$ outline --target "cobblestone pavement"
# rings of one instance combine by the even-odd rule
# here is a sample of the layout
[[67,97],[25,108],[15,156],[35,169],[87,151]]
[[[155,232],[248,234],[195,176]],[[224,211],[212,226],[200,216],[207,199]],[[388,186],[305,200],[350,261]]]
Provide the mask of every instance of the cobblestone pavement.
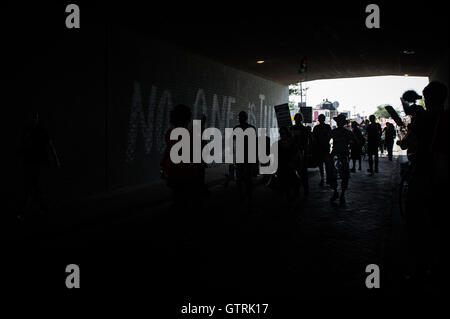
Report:
[[380,172],[371,177],[367,174],[367,162],[363,160],[363,170],[352,173],[347,194],[347,207],[339,207],[329,202],[332,192],[328,187],[320,187],[318,173],[310,178],[311,192],[307,199],[301,198],[290,204],[276,192],[261,184],[256,189],[251,211],[237,200],[236,187],[232,184],[226,188],[222,185],[214,186],[208,199],[202,207],[189,208],[188,203],[183,211],[172,212],[170,203],[164,203],[154,207],[133,207],[119,218],[87,225],[62,234],[47,234],[33,245],[34,254],[41,256],[49,277],[57,268],[77,260],[88,270],[84,274],[84,285],[110,290],[120,286],[131,287],[142,285],[161,294],[198,295],[262,296],[350,296],[363,297],[384,294],[383,290],[367,289],[365,285],[367,264],[378,264],[383,272],[383,257],[390,235],[392,199],[398,180],[398,159],[391,162],[383,157],[380,161]]

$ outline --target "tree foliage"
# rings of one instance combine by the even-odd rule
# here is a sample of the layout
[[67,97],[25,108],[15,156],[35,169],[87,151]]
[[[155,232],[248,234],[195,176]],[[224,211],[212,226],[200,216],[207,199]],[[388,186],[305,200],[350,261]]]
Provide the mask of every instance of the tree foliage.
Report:
[[386,105],[379,105],[381,106],[377,106],[377,111],[374,112],[374,114],[378,119],[378,117],[385,118],[389,118],[390,116],[388,112],[386,111],[385,106]]
[[[387,119],[391,117],[389,113],[386,111],[385,106],[389,105],[387,104],[382,104],[384,105],[377,106],[377,111],[374,112],[374,114],[378,119],[378,117],[385,118]],[[401,113],[399,112],[401,111],[397,110],[396,109],[397,113]]]
[[300,91],[299,86],[295,85],[289,85],[289,95],[295,95],[300,96]]

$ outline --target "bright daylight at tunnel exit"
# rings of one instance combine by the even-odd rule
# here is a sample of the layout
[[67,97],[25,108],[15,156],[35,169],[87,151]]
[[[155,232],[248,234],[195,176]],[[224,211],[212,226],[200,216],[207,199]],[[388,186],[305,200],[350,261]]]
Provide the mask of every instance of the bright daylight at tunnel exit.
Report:
[[145,296],[147,309],[158,318],[290,318],[302,316],[309,307],[327,312],[332,306],[315,308],[313,301],[367,301],[382,306],[391,301],[410,309],[413,300],[438,301],[444,294],[447,213],[443,213],[448,192],[448,20],[441,4],[430,1],[419,6],[387,3],[272,3],[270,7],[227,3],[216,8],[193,3],[130,2],[114,4],[103,1],[38,3],[29,1],[6,4],[5,64],[7,119],[6,198],[2,215],[5,239],[5,288],[37,297],[48,293],[72,303],[74,294],[136,299]]

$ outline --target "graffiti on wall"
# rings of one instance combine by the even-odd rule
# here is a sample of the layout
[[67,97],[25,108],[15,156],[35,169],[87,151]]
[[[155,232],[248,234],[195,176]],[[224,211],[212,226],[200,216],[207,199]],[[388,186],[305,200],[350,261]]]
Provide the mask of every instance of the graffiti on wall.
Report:
[[[132,163],[136,157],[136,149],[143,147],[144,152],[148,155],[154,153],[159,155],[163,153],[165,146],[165,134],[170,127],[169,120],[170,111],[174,105],[171,91],[168,89],[161,89],[152,85],[148,99],[144,101],[144,97],[140,83],[134,82],[129,119],[127,147],[126,152],[125,159],[127,163]],[[235,97],[231,96],[214,94],[207,96],[204,89],[198,88],[193,105],[193,119],[198,119],[204,114],[207,118],[207,126],[219,128],[222,132],[226,127],[233,127],[236,123],[237,113],[242,110],[236,111],[236,105],[248,105],[247,110],[250,124],[262,128],[271,128],[277,126],[273,105],[267,105],[265,94],[259,94],[259,102],[250,101],[238,104]],[[139,140],[143,141],[143,145],[137,145]],[[270,138],[277,138],[271,135]]]

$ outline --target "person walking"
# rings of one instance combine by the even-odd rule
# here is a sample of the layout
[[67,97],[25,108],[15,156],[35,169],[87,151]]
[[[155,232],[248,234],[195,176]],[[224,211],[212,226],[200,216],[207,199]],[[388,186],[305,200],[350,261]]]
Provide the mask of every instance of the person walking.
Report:
[[370,123],[367,127],[368,152],[369,167],[368,171],[371,177],[374,173],[378,173],[378,149],[380,145],[381,134],[382,132],[380,124],[376,122],[376,118],[374,114],[369,117]]
[[357,122],[354,120],[351,124],[352,131],[354,135],[355,139],[355,143],[352,144],[351,149],[351,157],[353,166],[352,167],[351,172],[356,172],[356,161],[358,161],[359,165],[358,170],[360,170],[361,172],[362,166],[362,148],[365,143],[365,139],[361,131]]
[[300,160],[299,165],[299,172],[304,190],[304,195],[308,197],[309,191],[309,186],[307,168],[308,167],[307,158],[309,152],[311,141],[311,131],[307,127],[303,125],[303,116],[301,113],[297,113],[294,117],[295,124],[291,128],[291,133],[297,146],[299,150],[299,156]]
[[393,150],[394,140],[396,136],[396,132],[395,128],[393,124],[388,122],[387,124],[386,122],[386,127],[384,128],[385,142],[385,147],[387,151],[389,161],[392,161],[393,157]]
[[[337,117],[332,118],[337,122],[337,128],[332,130],[331,137],[333,140],[333,148],[331,154],[333,160],[331,184],[333,191],[333,195],[330,201],[334,202],[338,197],[340,201],[340,206],[345,206],[345,193],[348,187],[348,182],[350,177],[349,164],[348,160],[349,156],[349,146],[355,143],[355,138],[352,132],[344,127],[347,122],[345,114],[340,113]],[[337,177],[338,173],[341,179],[341,192],[340,197],[338,192]]]

